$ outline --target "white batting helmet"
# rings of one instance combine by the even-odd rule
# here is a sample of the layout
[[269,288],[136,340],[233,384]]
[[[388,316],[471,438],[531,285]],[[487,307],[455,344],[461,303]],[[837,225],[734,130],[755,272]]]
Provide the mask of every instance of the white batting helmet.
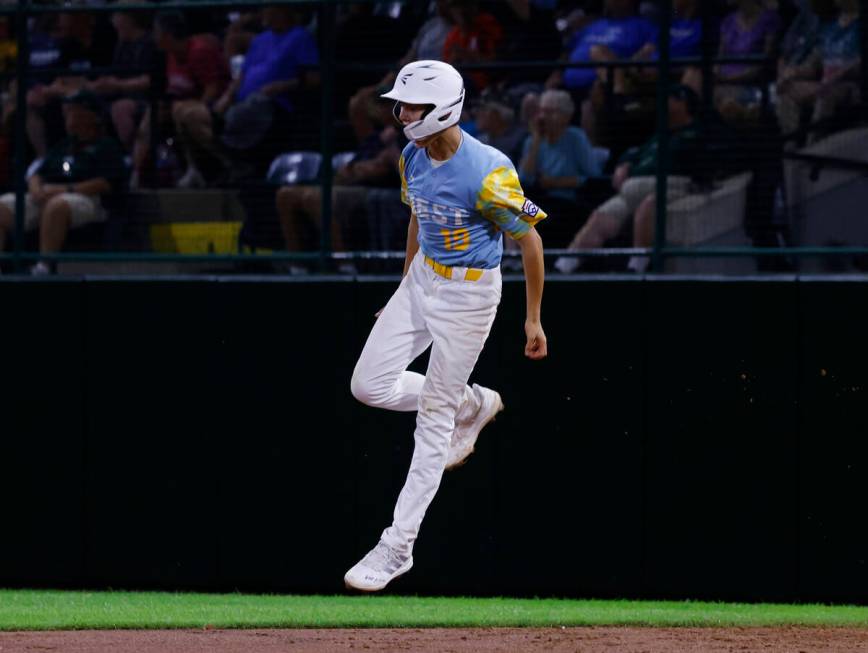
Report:
[[422,60],[407,64],[398,73],[392,90],[380,97],[396,100],[394,112],[397,118],[399,114],[399,103],[423,105],[432,105],[433,109],[425,113],[422,119],[406,126],[403,131],[409,140],[416,140],[433,135],[457,123],[461,115],[465,94],[463,79],[454,67],[444,62],[433,60]]

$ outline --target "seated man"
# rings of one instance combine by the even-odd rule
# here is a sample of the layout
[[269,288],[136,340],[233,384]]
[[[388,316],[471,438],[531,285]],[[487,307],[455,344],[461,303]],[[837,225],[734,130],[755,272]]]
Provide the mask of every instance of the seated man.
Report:
[[[223,93],[229,81],[229,71],[218,40],[211,34],[190,34],[184,15],[178,12],[164,12],[155,17],[154,39],[158,48],[166,54],[166,93],[171,103],[169,111],[178,139],[184,147],[188,168],[176,185],[180,187],[204,187],[208,177],[217,177],[224,171],[225,157],[215,141],[213,120],[210,108]],[[151,119],[149,110],[141,122],[133,153],[136,179],[140,177],[149,154]]]
[[823,24],[820,28],[815,47],[802,63],[782,68],[778,80],[778,116],[782,132],[786,135],[797,130],[801,124],[802,114],[805,109],[812,109],[812,122],[833,116],[840,106],[857,101],[859,90],[859,77],[861,65],[860,21],[858,0],[836,0],[841,12],[836,19]]
[[[641,52],[650,52],[657,39],[657,30],[651,22],[636,13],[637,0],[605,0],[604,16],[592,22],[573,37],[567,45],[569,62],[599,62],[631,58]],[[550,88],[562,86],[569,91],[577,102],[582,102],[587,98],[594,84],[598,79],[598,70],[584,66],[583,68],[567,68],[563,73],[559,70],[552,74],[546,84]],[[607,74],[605,70],[601,70],[602,77]]]
[[[702,21],[697,0],[673,0],[673,13],[670,31],[670,45],[669,49],[672,66],[671,74],[675,77],[683,76],[688,67],[677,64],[677,60],[701,56],[702,35]],[[649,67],[616,71],[615,84],[616,92],[628,92],[631,86],[643,86],[658,79],[657,68]],[[660,52],[656,43],[648,43],[632,57],[637,61],[659,60]]]
[[32,34],[35,47],[31,54],[31,62],[37,67],[63,69],[69,72],[50,81],[43,76],[38,76],[26,91],[27,103],[27,135],[36,157],[45,157],[49,144],[59,139],[63,133],[62,98],[76,92],[86,84],[89,70],[107,66],[112,64],[113,36],[110,30],[102,31],[96,15],[87,12],[59,13],[55,28],[49,32]]
[[597,158],[583,130],[570,124],[575,108],[569,94],[562,90],[547,90],[540,96],[538,114],[529,117],[530,135],[525,140],[518,170],[521,183],[524,188],[535,188],[534,197],[539,196],[549,212],[551,224],[545,226],[542,232],[549,246],[559,247],[565,244],[587,213],[582,211],[578,202],[578,190],[589,177],[600,175],[601,171]]
[[[363,142],[353,159],[335,172],[332,199],[331,242],[333,251],[346,251],[349,238],[357,225],[350,223],[354,214],[365,208],[367,192],[370,187],[399,186],[397,165],[402,150],[406,142],[401,131],[395,127],[390,105],[380,102],[380,121],[383,127]],[[320,233],[322,193],[319,186],[285,186],[278,190],[276,202],[281,228],[288,251],[300,251],[318,248],[319,240],[310,238]],[[297,272],[304,271],[300,266],[293,266],[290,271]],[[349,271],[351,266],[341,266],[342,271]]]
[[[656,135],[636,151],[627,152],[614,172],[612,184],[617,194],[593,211],[587,222],[572,240],[568,249],[575,250],[600,248],[608,241],[616,237],[646,197],[654,193],[657,185],[658,139]],[[696,118],[699,107],[699,98],[693,90],[683,84],[671,88],[669,100],[670,158],[671,163],[668,180],[668,201],[687,195],[691,183],[690,172],[696,169],[697,155],[701,148],[700,133]],[[575,272],[581,262],[577,257],[560,257],[555,263],[555,269],[565,273]]]
[[[656,127],[658,69],[654,67],[639,67],[635,68],[619,68],[615,70],[611,96],[601,82],[595,83],[591,98],[583,113],[582,124],[596,145],[602,144],[611,150],[615,157],[619,156],[634,143],[644,141],[652,135]],[[701,56],[702,24],[697,0],[673,0],[673,12],[670,34],[669,54],[673,63],[670,70],[670,82],[679,79],[690,86],[692,80],[696,79],[694,90],[701,92],[701,69],[696,66],[687,66],[675,63],[679,59]],[[660,59],[658,44],[649,42],[630,58],[637,61],[655,61]]]
[[[782,21],[776,10],[767,6],[762,0],[738,0],[736,9],[725,18],[720,26],[719,57],[734,57],[756,55],[771,57],[775,50]],[[765,66],[727,63],[717,66],[716,73],[715,104],[719,112],[730,122],[752,121],[759,117],[761,88],[765,83],[764,74]]]
[[115,131],[122,145],[127,151],[131,151],[138,126],[148,105],[151,82],[151,72],[156,62],[156,48],[151,34],[149,17],[140,12],[114,12],[110,18],[117,34],[117,38],[112,67],[118,70],[115,74],[102,76],[88,82],[85,87],[98,95],[110,105],[110,112]]
[[[116,142],[104,135],[101,106],[97,97],[89,91],[82,90],[64,100],[64,117],[67,136],[47,153],[46,157],[28,182],[28,191],[25,202],[24,230],[40,229],[39,246],[40,252],[46,254],[59,252],[62,248],[69,230],[93,222],[104,221],[107,216],[102,199],[122,186],[125,180],[125,169],[122,150]],[[7,234],[13,231],[15,220],[15,194],[9,193],[0,197],[0,251],[4,248]],[[46,262],[39,262],[32,269],[33,274],[47,274],[50,270]]]
[[[302,88],[319,86],[319,71],[303,68],[318,65],[319,58],[315,39],[301,23],[301,13],[287,5],[269,5],[263,9],[263,22],[266,29],[254,38],[245,57],[241,73],[229,86],[214,106],[214,112],[224,117],[222,140],[225,145],[242,154],[245,161],[252,164],[258,177],[262,174],[271,160],[280,152],[299,147],[294,141],[293,132],[310,132],[312,126],[306,121],[299,121],[292,97]],[[271,116],[256,130],[252,129],[257,114]]]

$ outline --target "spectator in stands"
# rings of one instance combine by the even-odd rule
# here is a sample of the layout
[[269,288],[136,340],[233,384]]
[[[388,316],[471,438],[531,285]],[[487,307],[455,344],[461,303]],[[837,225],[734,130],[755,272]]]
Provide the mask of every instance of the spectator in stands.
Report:
[[[673,16],[670,31],[670,56],[672,60],[697,57],[701,56],[702,34],[702,20],[699,14],[698,0],[673,0]],[[647,44],[633,58],[640,60],[659,59],[659,51],[656,42]],[[643,73],[645,79],[656,79],[656,69],[652,68],[638,69]]]
[[[781,20],[776,10],[765,6],[762,0],[737,0],[737,9],[728,15],[721,24],[719,57],[733,57],[755,55],[770,58],[774,54],[781,25]],[[760,109],[765,65],[731,63],[718,66],[715,94],[715,105],[725,118],[732,121],[758,118]]]
[[[613,175],[612,184],[616,194],[593,212],[587,222],[577,234],[568,247],[573,250],[598,248],[617,236],[643,201],[656,191],[659,141],[657,134],[644,145],[628,153],[622,158]],[[696,117],[699,109],[699,97],[692,89],[684,85],[676,85],[670,90],[669,105],[669,144],[670,164],[667,199],[671,201],[687,194],[691,182],[690,175],[696,169],[702,142]],[[574,272],[581,264],[580,259],[573,257],[560,257],[555,263],[555,269],[565,273]]]
[[[567,44],[568,60],[572,62],[600,62],[629,59],[640,53],[650,52],[657,40],[657,30],[651,22],[637,14],[637,0],[605,0],[604,15],[576,33]],[[548,88],[564,87],[572,94],[576,102],[582,102],[588,97],[595,82],[599,79],[607,78],[608,73],[605,69],[583,68],[568,68],[564,71],[555,71],[546,82]]]
[[85,12],[59,13],[53,34],[37,39],[37,57],[48,66],[67,69],[71,73],[51,80],[42,79],[27,91],[27,135],[37,157],[42,157],[46,154],[49,142],[54,142],[61,136],[64,122],[61,110],[62,98],[82,88],[87,80],[87,71],[94,68],[106,67],[111,64],[114,42],[113,34],[100,32],[96,15]]
[[142,12],[115,12],[110,19],[118,35],[112,65],[118,72],[96,78],[86,84],[87,88],[110,102],[110,112],[115,131],[121,143],[127,151],[131,150],[139,124],[148,106],[148,95],[151,85],[151,72],[156,62],[156,49],[150,30],[150,18]]
[[[648,138],[654,131],[656,118],[658,69],[654,67],[638,67],[634,68],[619,68],[613,71],[614,78],[610,95],[602,83],[598,81],[594,86],[589,102],[584,105],[582,124],[594,144],[604,145],[618,155],[630,147]],[[702,39],[702,21],[699,13],[697,0],[674,0],[672,24],[670,30],[670,56],[672,60],[700,56]],[[656,41],[644,44],[631,58],[637,61],[651,61],[659,59],[660,53]],[[673,64],[670,72],[672,81],[680,78],[685,84],[695,74],[701,75],[699,68]]]
[[[454,65],[483,63],[493,61],[499,45],[503,38],[503,31],[501,26],[491,14],[479,10],[478,2],[474,0],[453,0],[450,4],[450,12],[455,25],[447,35],[444,44],[442,60]],[[469,72],[465,77],[472,85],[471,93],[479,93],[487,87],[491,78],[490,73],[478,70]]]
[[[371,187],[397,187],[400,182],[397,165],[401,152],[406,142],[400,129],[395,125],[391,104],[381,102],[379,117],[381,128],[362,142],[352,160],[335,171],[332,199],[331,235],[332,249],[336,251],[346,251],[348,242],[353,242],[353,235],[361,230],[367,232],[367,225],[356,225],[353,219],[365,208],[367,191]],[[276,198],[277,209],[286,246],[288,251],[301,251],[310,248],[312,235],[318,233],[321,217],[321,190],[319,186],[286,186],[279,189]],[[301,272],[304,268],[293,266],[291,272]],[[341,271],[348,271],[348,266],[343,266]]]
[[418,31],[409,49],[393,69],[388,72],[380,81],[375,84],[365,86],[357,91],[349,101],[348,114],[356,138],[359,143],[369,136],[376,128],[376,116],[379,110],[379,95],[392,87],[398,70],[409,62],[421,60],[437,60],[442,59],[446,37],[452,29],[453,23],[449,4],[454,0],[435,0],[435,14],[425,22]]
[[527,133],[527,129],[517,121],[515,103],[506,93],[498,92],[489,87],[474,104],[473,114],[478,132],[477,138],[482,142],[495,148],[507,155],[514,164],[518,164]]
[[[103,200],[121,188],[125,180],[125,169],[122,150],[116,142],[104,134],[101,102],[92,92],[83,89],[65,99],[63,110],[67,136],[49,151],[37,170],[28,180],[28,191],[25,201],[24,230],[39,229],[39,250],[44,254],[60,252],[69,230],[93,222],[104,221],[107,216]],[[0,251],[4,248],[7,235],[14,227],[15,194],[9,193],[0,197]],[[45,274],[50,271],[46,262],[39,262],[32,269],[33,274]]]
[[562,246],[580,223],[580,207],[578,203],[577,191],[589,177],[601,175],[599,162],[589,141],[582,129],[570,125],[575,109],[571,96],[566,91],[549,89],[540,96],[538,113],[530,117],[529,128],[530,134],[525,140],[518,170],[522,187],[535,189],[533,195],[550,214],[552,223],[547,225],[546,240],[552,246]]
[[[154,29],[154,36],[158,48],[166,53],[166,92],[170,102],[168,109],[176,133],[185,150],[187,168],[177,185],[181,187],[201,187],[206,185],[206,176],[215,177],[225,170],[225,158],[215,142],[211,108],[228,86],[229,74],[219,41],[211,34],[190,35],[183,13],[166,11],[156,17]],[[147,115],[139,131],[133,157],[136,173],[141,174],[148,155],[150,120]]]
[[264,28],[262,21],[262,11],[256,8],[247,6],[244,11],[232,12],[228,15],[229,22],[224,39],[224,55],[232,70],[233,78],[235,77],[235,71],[232,67],[233,57],[241,56],[242,60],[253,40]]
[[308,124],[296,124],[293,99],[299,90],[319,86],[319,71],[312,68],[319,63],[318,49],[314,39],[301,23],[302,13],[288,5],[268,5],[263,10],[264,31],[254,38],[246,55],[240,76],[234,79],[214,106],[214,111],[224,118],[222,138],[224,144],[253,164],[256,173],[261,176],[271,160],[282,150],[291,149],[293,131],[310,129]]
[[698,8],[698,0],[673,0],[673,9],[674,13],[670,33],[670,55],[672,59],[698,57],[701,53],[702,31],[702,23]]
[[816,48],[822,21],[821,14],[830,14],[828,18],[832,17],[830,11],[817,10],[818,6],[825,9],[825,5],[833,6],[834,0],[794,0],[798,8],[798,12],[790,24],[781,41],[777,67],[778,83],[785,80],[803,78],[801,67],[806,63]]
[[798,60],[790,65],[779,65],[778,92],[778,117],[782,131],[786,134],[796,131],[801,123],[803,110],[811,109],[813,123],[833,116],[839,107],[857,101],[859,94],[859,77],[861,66],[860,19],[858,0],[837,0],[838,16],[820,27],[813,47],[799,64]]

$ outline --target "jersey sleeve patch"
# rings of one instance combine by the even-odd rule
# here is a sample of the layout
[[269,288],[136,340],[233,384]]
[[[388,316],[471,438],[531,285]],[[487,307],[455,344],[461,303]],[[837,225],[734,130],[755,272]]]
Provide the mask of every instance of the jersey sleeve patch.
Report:
[[516,172],[513,166],[500,166],[484,177],[478,196],[476,207],[484,217],[491,221],[500,229],[515,239],[519,239],[528,233],[532,225],[547,217],[546,213],[530,200],[525,197]]

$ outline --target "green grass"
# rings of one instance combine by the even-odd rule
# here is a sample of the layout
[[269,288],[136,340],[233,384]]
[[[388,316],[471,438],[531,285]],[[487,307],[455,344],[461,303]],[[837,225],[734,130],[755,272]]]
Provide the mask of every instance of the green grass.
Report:
[[268,595],[0,590],[0,630],[143,628],[191,628],[214,627],[237,628],[269,627],[453,627],[630,625],[653,626],[752,626],[795,625],[868,627],[868,607],[843,606],[630,601],[438,598],[388,596],[288,596]]

